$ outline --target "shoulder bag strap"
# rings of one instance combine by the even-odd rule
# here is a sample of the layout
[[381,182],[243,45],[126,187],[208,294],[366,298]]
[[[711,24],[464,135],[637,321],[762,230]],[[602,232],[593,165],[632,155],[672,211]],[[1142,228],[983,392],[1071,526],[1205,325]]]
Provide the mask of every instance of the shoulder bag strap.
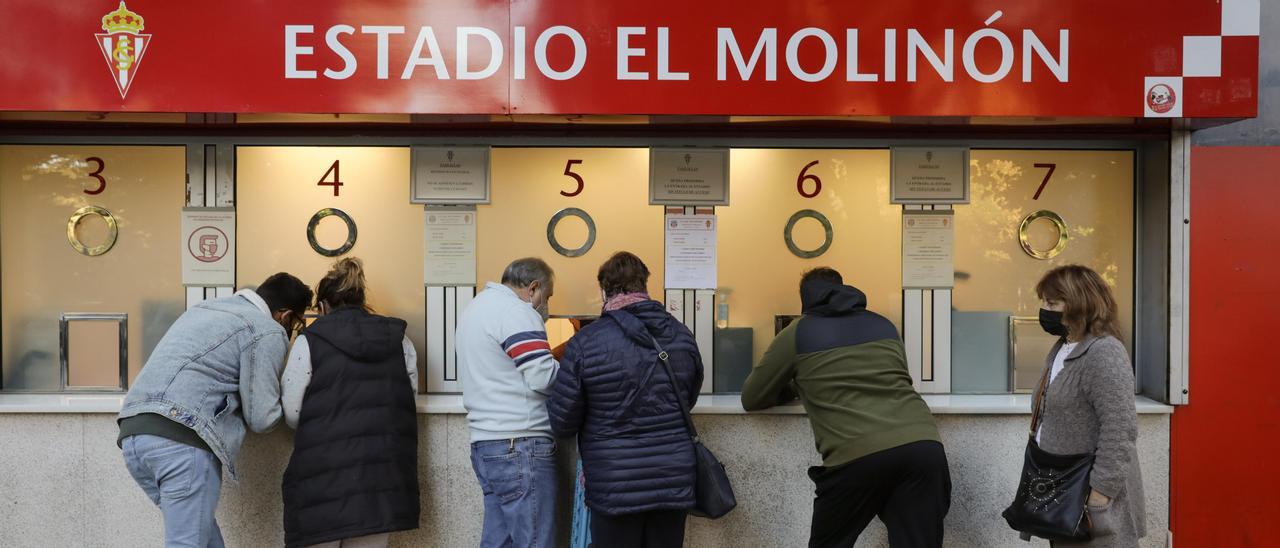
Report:
[[692,439],[696,442],[698,441],[698,435],[686,403],[682,395],[672,368],[669,362],[669,356],[667,353],[653,336],[648,334],[655,348],[658,352],[658,357],[666,371],[687,428]]
[[1032,403],[1032,417],[1029,435],[1031,438],[1035,438],[1039,426],[1042,421],[1043,403],[1046,395],[1050,372],[1052,368],[1052,362],[1046,368],[1038,384]]

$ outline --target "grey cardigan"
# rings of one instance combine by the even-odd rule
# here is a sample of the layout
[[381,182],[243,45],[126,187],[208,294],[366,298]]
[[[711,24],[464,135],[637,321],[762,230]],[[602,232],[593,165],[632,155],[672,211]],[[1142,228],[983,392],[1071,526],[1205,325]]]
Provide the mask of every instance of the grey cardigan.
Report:
[[[1146,533],[1144,494],[1136,447],[1137,425],[1133,372],[1127,351],[1119,340],[1110,336],[1084,338],[1065,360],[1064,367],[1049,385],[1044,402],[1040,440],[1041,448],[1052,453],[1065,454],[1094,453],[1095,460],[1090,477],[1091,487],[1112,500],[1106,507],[1090,507],[1094,539],[1083,546],[1100,547],[1134,547]],[[1046,367],[1050,367],[1064,341],[1059,341],[1049,353]],[[1081,545],[1055,542],[1054,546]]]

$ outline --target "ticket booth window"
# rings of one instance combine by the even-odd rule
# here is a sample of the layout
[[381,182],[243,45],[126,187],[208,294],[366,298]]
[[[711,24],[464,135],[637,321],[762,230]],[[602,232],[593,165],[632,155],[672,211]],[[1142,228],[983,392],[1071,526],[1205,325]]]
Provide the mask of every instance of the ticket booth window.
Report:
[[[860,288],[867,296],[869,309],[887,317],[901,330],[902,310],[900,252],[901,208],[889,202],[890,155],[888,149],[735,149],[731,151],[730,206],[715,208],[719,223],[718,272],[720,297],[729,305],[727,327],[750,327],[752,336],[752,364],[760,358],[775,334],[779,316],[800,315],[799,279],[806,270],[822,266],[840,270],[846,283]],[[814,212],[798,218],[788,232],[787,225],[798,212]],[[830,235],[820,219],[830,222]],[[787,245],[789,237],[800,254]]]
[[1134,151],[1126,150],[972,150],[970,162],[971,204],[955,206],[955,282],[952,319],[952,391],[962,393],[1025,392],[1033,390],[1044,367],[1045,356],[1056,339],[1043,332],[1036,320],[1040,304],[1033,287],[1045,272],[1060,265],[1081,264],[1096,270],[1111,287],[1117,301],[1123,340],[1133,348],[1135,189]]
[[[663,300],[663,256],[662,207],[648,205],[648,150],[641,148],[495,148],[492,152],[492,203],[477,208],[477,274],[480,283],[499,280],[506,265],[515,259],[534,255],[547,261],[555,272],[554,296],[550,302],[550,314],[557,316],[597,316],[603,304],[596,278],[599,266],[617,251],[630,251],[642,259],[650,271],[649,293],[654,299]],[[573,214],[562,215],[553,225],[552,219],[564,210],[578,210]],[[553,248],[552,237],[562,250]]]
[[343,257],[358,257],[363,261],[368,285],[367,300],[376,313],[401,318],[408,322],[407,333],[421,357],[425,349],[424,214],[422,206],[409,203],[410,151],[408,147],[237,147],[236,152],[237,254],[237,284],[250,287],[281,270],[295,275],[314,289],[335,261]]
[[0,146],[0,342],[0,380],[5,391],[122,390],[121,363],[127,367],[123,381],[131,382],[160,338],[185,307],[178,252],[180,248],[180,213],[184,203],[185,148],[175,146],[14,146]]

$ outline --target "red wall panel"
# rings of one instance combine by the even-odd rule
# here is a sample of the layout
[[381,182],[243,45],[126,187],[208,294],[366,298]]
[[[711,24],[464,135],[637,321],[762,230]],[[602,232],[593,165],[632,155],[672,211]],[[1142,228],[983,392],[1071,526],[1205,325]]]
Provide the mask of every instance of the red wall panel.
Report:
[[1280,337],[1277,309],[1280,304],[1280,147],[1197,147],[1192,150],[1192,203],[1190,317],[1190,405],[1176,409],[1172,417],[1171,446],[1171,525],[1176,546],[1277,546],[1280,542],[1280,497],[1280,475],[1274,471],[1280,455],[1280,360],[1276,345]]

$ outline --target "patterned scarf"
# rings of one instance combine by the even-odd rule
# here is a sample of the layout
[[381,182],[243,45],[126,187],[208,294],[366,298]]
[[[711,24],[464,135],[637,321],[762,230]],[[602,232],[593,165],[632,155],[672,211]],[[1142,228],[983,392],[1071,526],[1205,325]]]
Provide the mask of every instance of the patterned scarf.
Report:
[[637,303],[645,301],[650,299],[649,295],[644,292],[635,292],[633,293],[623,293],[617,294],[609,298],[604,304],[603,308],[605,312],[618,310]]

